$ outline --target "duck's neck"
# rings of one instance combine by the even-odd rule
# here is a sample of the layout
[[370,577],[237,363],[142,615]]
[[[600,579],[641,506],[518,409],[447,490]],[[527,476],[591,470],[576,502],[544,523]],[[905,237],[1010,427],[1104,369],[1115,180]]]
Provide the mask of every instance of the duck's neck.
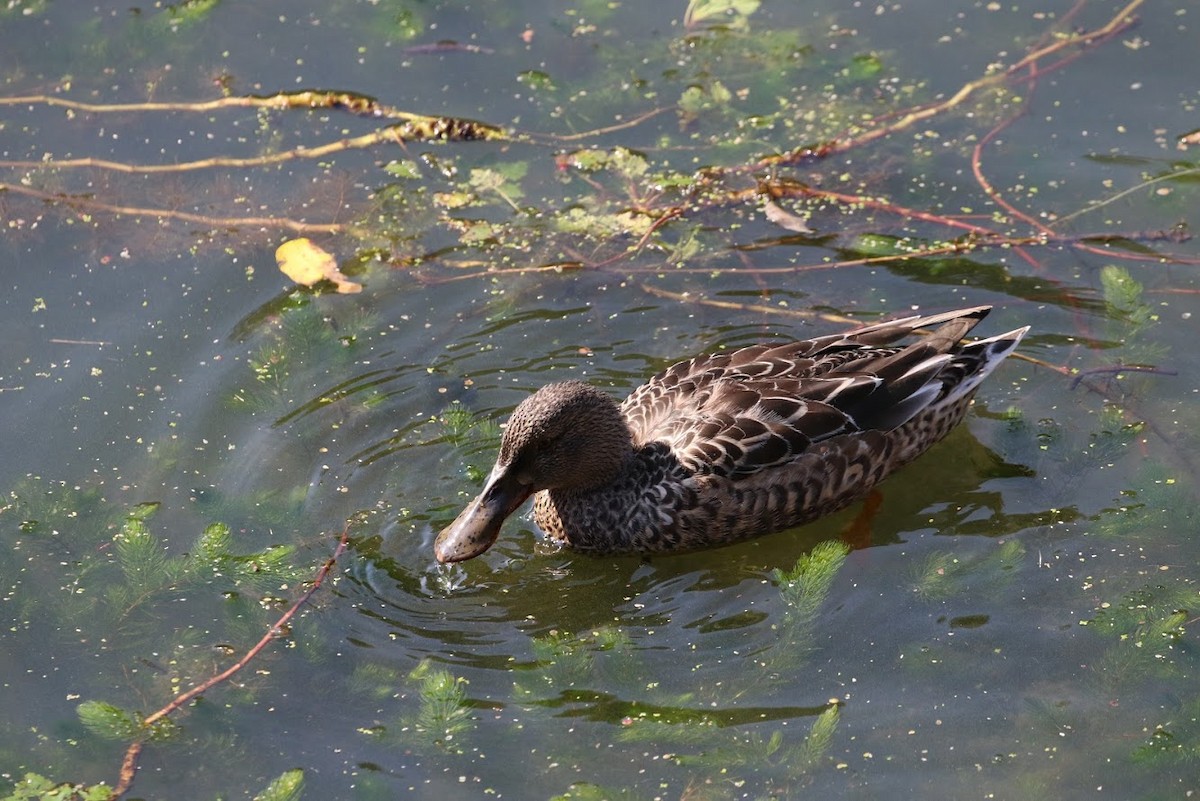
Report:
[[695,503],[695,492],[690,478],[662,443],[654,443],[631,452],[623,466],[610,482],[588,489],[558,488],[541,492],[535,496],[534,521],[552,538],[569,543],[575,549],[602,553],[641,552],[667,549],[675,527],[675,517],[680,507],[689,507]]

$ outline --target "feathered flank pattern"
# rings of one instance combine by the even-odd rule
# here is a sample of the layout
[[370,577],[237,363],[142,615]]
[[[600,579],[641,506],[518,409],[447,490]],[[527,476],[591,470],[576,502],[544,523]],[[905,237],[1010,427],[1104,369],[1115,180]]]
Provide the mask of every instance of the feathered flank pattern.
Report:
[[[933,315],[907,317],[835,335],[777,345],[758,345],[675,363],[636,389],[619,406],[606,394],[580,381],[546,385],[516,407],[503,437],[500,456],[480,496],[436,539],[435,554],[440,562],[460,561],[479,555],[494,543],[504,519],[534,492],[534,520],[549,536],[577,549],[602,553],[675,551],[724,544],[803,523],[841,508],[866,494],[889,473],[917,457],[961,421],[979,384],[1018,344],[1028,327],[969,343],[961,340],[991,309],[984,306]],[[928,334],[906,345],[895,344],[920,330]]]

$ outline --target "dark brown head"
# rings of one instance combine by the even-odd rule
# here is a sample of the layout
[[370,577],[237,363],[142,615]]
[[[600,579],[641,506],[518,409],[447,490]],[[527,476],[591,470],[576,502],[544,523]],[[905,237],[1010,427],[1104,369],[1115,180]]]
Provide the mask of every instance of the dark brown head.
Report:
[[615,479],[633,452],[630,431],[611,396],[578,380],[546,385],[521,403],[513,412],[503,436],[498,459],[479,496],[436,538],[435,555],[439,562],[463,561],[482,554],[496,541],[503,521],[536,491],[547,490],[593,490]]

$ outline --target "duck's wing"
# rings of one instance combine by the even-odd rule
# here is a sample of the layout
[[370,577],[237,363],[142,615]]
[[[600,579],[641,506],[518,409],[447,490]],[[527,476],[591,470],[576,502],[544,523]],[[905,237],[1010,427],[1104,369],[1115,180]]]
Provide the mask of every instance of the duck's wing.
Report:
[[[840,335],[774,346],[759,346],[673,365],[632,394],[623,407],[637,443],[664,441],[684,465],[695,471],[739,477],[793,461],[816,444],[830,438],[872,430],[889,432],[931,406],[967,395],[1016,345],[1025,329],[959,346],[959,339],[988,312],[987,306],[950,313],[892,321]],[[920,328],[939,326],[926,338],[905,347],[888,345]]]

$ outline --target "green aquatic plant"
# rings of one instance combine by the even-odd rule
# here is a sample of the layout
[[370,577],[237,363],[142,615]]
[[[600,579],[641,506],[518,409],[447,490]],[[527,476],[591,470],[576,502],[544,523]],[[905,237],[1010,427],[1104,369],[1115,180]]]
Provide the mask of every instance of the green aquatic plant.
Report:
[[1117,692],[1131,682],[1144,683],[1148,677],[1171,680],[1194,673],[1197,668],[1196,654],[1185,637],[1200,605],[1200,591],[1191,580],[1172,579],[1165,574],[1163,583],[1150,584],[1128,593],[1115,602],[1105,601],[1099,604],[1091,618],[1080,621],[1081,625],[1115,640],[1095,664],[1095,674],[1108,692]]
[[1111,313],[1127,322],[1136,332],[1156,319],[1153,309],[1144,299],[1144,286],[1133,277],[1129,270],[1120,266],[1109,264],[1101,268],[1100,279],[1104,300]]
[[456,399],[438,414],[437,421],[441,435],[449,443],[467,454],[464,469],[468,478],[473,482],[482,482],[486,477],[491,466],[488,459],[500,437],[500,429],[498,423],[488,415],[476,415]]
[[1101,511],[1095,517],[1096,524],[1091,532],[1103,537],[1145,539],[1156,537],[1167,531],[1190,529],[1193,523],[1196,505],[1188,496],[1191,491],[1178,469],[1158,462],[1147,461],[1140,465],[1131,485],[1120,492],[1115,506]]
[[[9,795],[0,797],[0,801],[112,801],[115,789],[106,784],[87,785],[67,783],[55,784],[52,780],[35,773],[27,773],[13,788]],[[254,801],[299,801],[303,790],[304,770],[294,769],[285,772],[274,780],[262,791],[253,797]]]
[[[295,583],[302,574],[294,563],[295,547],[271,548],[248,554],[234,554],[231,532],[223,523],[210,524],[195,540],[190,550],[177,554],[150,526],[162,509],[159,503],[142,503],[118,511],[81,488],[52,487],[49,491],[31,480],[11,492],[0,517],[20,516],[15,550],[29,558],[36,551],[54,555],[29,564],[53,563],[63,593],[45,595],[11,631],[69,630],[81,643],[106,642],[105,654],[121,661],[126,679],[146,695],[178,695],[183,684],[212,671],[213,632],[172,624],[164,632],[158,611],[162,603],[208,591],[230,615],[230,628],[256,626],[261,637],[263,603],[244,603],[243,595],[255,595]],[[161,710],[153,715],[94,698],[77,705],[80,730],[107,741],[141,744],[179,739],[184,729]],[[113,791],[104,785],[57,784],[33,772],[16,785],[8,799],[73,799],[110,798]],[[285,776],[279,784],[261,794],[261,798],[288,798],[286,788],[299,786]],[[20,608],[27,584],[13,584],[7,598]],[[147,639],[157,643],[147,654]]]
[[[1142,628],[1134,638],[1113,644],[1094,664],[1096,683],[1100,691],[1114,698],[1138,697],[1147,685],[1160,683],[1165,690],[1165,703],[1156,703],[1149,719],[1123,733],[1123,748],[1131,760],[1158,767],[1175,763],[1193,761],[1200,753],[1200,728],[1197,724],[1195,703],[1180,700],[1180,690],[1191,696],[1187,681],[1194,675],[1195,663],[1181,634],[1186,622],[1181,615],[1173,615]],[[1145,724],[1157,719],[1152,728]]]
[[774,626],[778,634],[769,647],[757,655],[755,661],[760,669],[746,675],[743,691],[753,686],[775,683],[792,674],[813,649],[813,633],[820,609],[827,600],[835,578],[849,554],[849,547],[841,541],[826,541],[815,546],[809,554],[801,556],[789,571],[776,568],[772,572],[772,579],[779,591],[779,597],[783,605],[782,612]]
[[105,784],[88,785],[68,783],[56,783],[41,775],[34,773],[26,773],[15,785],[9,794],[0,798],[0,801],[110,801],[113,797],[113,788]]
[[790,623],[808,624],[813,620],[829,594],[834,578],[843,565],[850,551],[848,546],[840,541],[827,541],[816,545],[808,555],[801,556],[790,570],[786,571],[776,568],[772,575],[787,609],[787,615]]
[[516,212],[521,210],[518,202],[525,196],[521,183],[528,171],[528,162],[516,161],[497,165],[487,168],[475,168],[470,171],[467,183],[477,198],[488,198],[493,195]]
[[493,445],[499,438],[501,432],[498,424],[490,415],[478,415],[465,407],[460,401],[454,400],[437,417],[441,435],[454,447],[464,447],[470,445]]
[[[58,564],[56,581],[65,591],[53,597],[57,606],[39,605],[38,618],[81,615],[92,625],[131,623],[131,614],[169,596],[204,586],[218,593],[267,593],[301,579],[309,569],[297,565],[295,546],[270,546],[250,553],[234,554],[230,528],[221,522],[208,525],[185,552],[172,554],[172,548],[151,530],[150,523],[161,507],[156,503],[139,504],[122,510],[104,503],[98,495],[82,487],[44,487],[31,480],[11,491],[9,504],[0,509],[0,516],[20,517],[17,525],[22,534],[2,558],[37,552],[49,558],[32,564]],[[25,595],[18,584],[11,596],[19,607]]]
[[[749,776],[772,775],[785,784],[799,779],[819,765],[831,745],[840,712],[836,704],[825,705],[816,716],[806,736],[795,742],[785,730],[762,731],[762,710],[725,706],[728,699],[708,696],[700,691],[672,695],[659,688],[657,682],[646,683],[632,642],[622,630],[606,626],[584,634],[551,633],[533,640],[534,664],[519,674],[516,682],[517,698],[547,708],[620,724],[615,737],[621,742],[650,742],[676,764],[691,771],[698,786],[742,782]],[[825,542],[798,560],[791,569],[773,571],[780,601],[779,635],[767,652],[754,655],[759,677],[792,673],[809,644],[819,609],[827,600],[835,578],[850,551],[842,542]],[[633,797],[631,793],[599,785],[575,784],[562,798]],[[627,686],[639,700],[624,700],[611,694],[588,691],[602,671],[618,686]],[[739,683],[739,695],[748,683],[770,683],[770,678],[755,679],[743,671],[746,682]]]
[[[374,315],[351,308],[336,317],[305,291],[294,292],[274,303],[269,314],[264,313],[246,322],[241,336],[258,340],[256,350],[247,359],[253,381],[234,390],[229,401],[233,408],[255,411],[296,413],[296,399],[310,396],[313,382],[353,365],[358,338],[377,323]],[[310,406],[327,405],[350,395],[336,389],[311,401]],[[356,386],[352,397],[370,406],[373,394]]]
[[403,675],[395,669],[389,666],[369,662],[356,665],[347,682],[349,688],[356,692],[365,694],[379,701],[393,697],[397,692],[397,688],[403,683]]
[[1200,761],[1200,697],[1193,697],[1182,701],[1166,713],[1170,716],[1162,722],[1156,723],[1148,736],[1130,753],[1134,762],[1153,768],[1183,765],[1194,765]]
[[626,788],[620,788],[587,782],[578,782],[571,785],[566,792],[551,797],[550,801],[606,801],[620,799],[637,799],[641,797]]
[[282,774],[272,781],[270,785],[254,797],[253,801],[298,801],[303,794],[304,782],[304,771],[300,769],[292,769]]
[[220,5],[221,0],[183,0],[165,6],[164,9],[173,29],[177,29],[183,26],[197,25],[207,20],[212,12]]
[[531,667],[517,672],[514,683],[515,696],[521,701],[532,702],[559,698],[565,693],[587,685],[599,670],[623,683],[635,681],[639,673],[639,665],[632,642],[627,633],[615,627],[606,626],[581,634],[571,634],[554,631],[531,640],[534,662]]
[[705,84],[689,86],[682,92],[677,102],[680,113],[681,124],[688,124],[705,113],[718,110],[726,112],[732,111],[729,105],[734,96],[727,87],[718,79]]
[[1010,538],[1001,541],[995,549],[981,556],[965,557],[954,551],[936,551],[926,556],[915,572],[913,579],[913,591],[924,600],[941,600],[970,591],[976,594],[991,592],[1010,582],[1015,577],[1015,570],[1026,551],[1025,546],[1017,539]]
[[115,741],[163,741],[177,736],[178,730],[174,723],[168,719],[162,719],[147,727],[143,722],[140,715],[108,703],[97,701],[88,701],[79,705],[76,711],[81,723],[93,734],[106,740]]
[[270,592],[300,579],[306,572],[295,564],[295,546],[272,546],[251,554],[236,555],[230,552],[231,537],[229,527],[221,523],[209,524],[197,539],[192,552],[171,557],[164,543],[150,531],[143,518],[128,518],[112,538],[124,580],[107,584],[106,593],[111,612],[125,618],[136,608],[152,604],[158,594],[179,592],[190,584],[223,585],[225,592],[247,591]]
[[[1103,298],[1111,320],[1110,326],[1111,336],[1122,344],[1117,365],[1103,369],[1108,375],[1129,377],[1139,372],[1138,368],[1150,367],[1149,372],[1171,372],[1155,367],[1169,356],[1169,347],[1163,344],[1160,339],[1147,336],[1160,320],[1155,307],[1147,302],[1143,285],[1135,279],[1129,270],[1120,266],[1109,264],[1101,268],[1100,279]],[[1123,372],[1118,369],[1125,364],[1132,368]]]
[[659,748],[676,749],[668,752],[672,760],[681,765],[700,769],[720,776],[726,781],[740,781],[740,776],[767,773],[780,774],[793,781],[817,767],[830,748],[840,717],[839,705],[832,703],[818,714],[803,739],[790,743],[784,731],[777,729],[765,736],[757,730],[720,726],[712,719],[695,719],[672,723],[660,721],[638,721],[621,731],[620,739],[627,741],[654,742]]
[[[657,53],[622,49],[607,41],[605,67],[567,80],[540,70],[519,74],[532,101],[562,129],[586,129],[602,118],[625,119],[648,99],[671,98],[678,126],[658,126],[657,138],[640,151],[628,146],[597,148],[598,137],[567,136],[563,143],[582,142],[579,148],[540,161],[521,149],[521,159],[478,161],[469,153],[454,152],[390,163],[383,168],[386,185],[376,189],[359,219],[347,232],[369,246],[390,242],[396,261],[421,257],[417,241],[435,230],[457,236],[458,252],[487,258],[491,270],[526,270],[529,265],[604,264],[642,250],[661,253],[669,265],[721,259],[745,215],[739,211],[728,228],[700,216],[703,209],[758,204],[757,196],[718,170],[697,169],[692,154],[701,142],[724,164],[776,158],[806,141],[821,142],[852,129],[907,98],[904,91],[870,92],[874,85],[886,80],[883,55],[819,47],[821,36],[801,28],[749,30],[758,0],[695,0],[685,11],[684,32]],[[796,92],[796,83],[808,79],[833,91]],[[704,231],[712,247],[696,248],[696,232]],[[587,16],[589,23],[614,10],[606,6]],[[577,119],[578,99],[586,96],[588,113]],[[584,42],[595,33],[593,25],[583,25],[579,35]],[[548,137],[530,133],[527,144]]]
[[689,0],[683,19],[685,28],[691,28],[705,24],[719,24],[730,28],[742,30],[748,27],[749,17],[758,10],[762,0]]
[[408,676],[409,683],[415,687],[418,700],[417,709],[401,719],[400,734],[406,740],[437,748],[450,754],[460,754],[464,752],[463,737],[476,728],[476,720],[466,699],[465,680],[443,669],[434,668],[429,661],[422,661]]

